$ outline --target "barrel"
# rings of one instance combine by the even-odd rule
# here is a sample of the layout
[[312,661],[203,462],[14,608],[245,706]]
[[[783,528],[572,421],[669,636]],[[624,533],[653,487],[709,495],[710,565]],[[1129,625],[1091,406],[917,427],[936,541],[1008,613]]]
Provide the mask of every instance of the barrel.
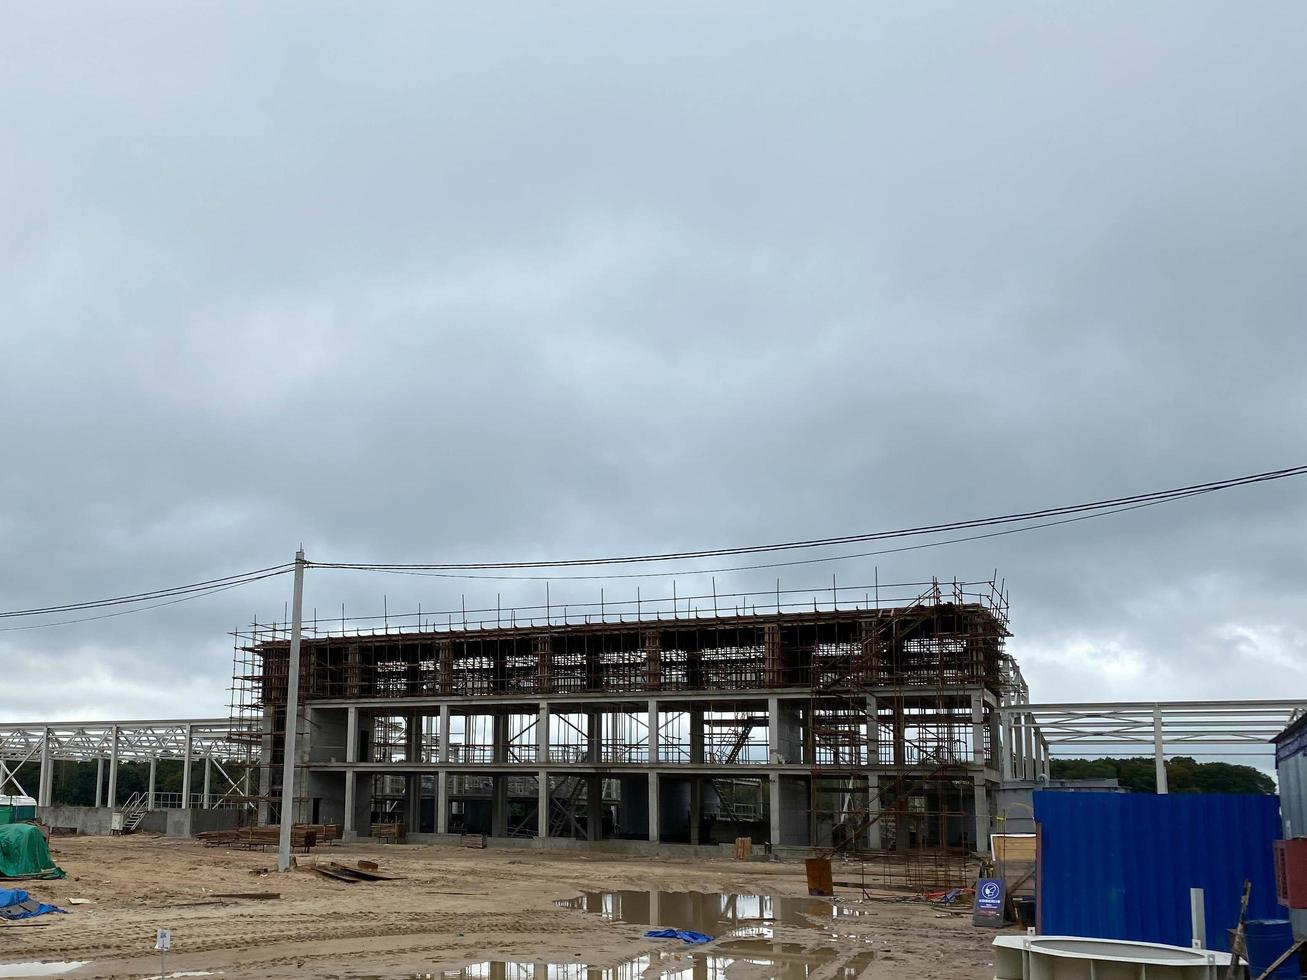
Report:
[[[1248,920],[1245,929],[1245,942],[1251,977],[1260,977],[1294,942],[1291,921],[1283,919]],[[1294,955],[1269,975],[1276,980],[1297,980],[1299,973],[1298,956]]]

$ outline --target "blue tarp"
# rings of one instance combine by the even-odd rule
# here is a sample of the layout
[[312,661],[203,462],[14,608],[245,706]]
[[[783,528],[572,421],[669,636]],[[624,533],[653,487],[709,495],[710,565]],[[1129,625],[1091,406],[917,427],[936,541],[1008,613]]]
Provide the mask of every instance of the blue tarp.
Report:
[[25,890],[18,889],[0,890],[0,918],[12,920],[24,919],[55,912],[67,914],[65,910],[50,904],[33,902]]
[[664,929],[647,931],[644,935],[649,938],[658,938],[679,939],[688,944],[699,944],[711,942],[714,937],[689,930],[681,930],[668,928]]
[[1227,950],[1227,930],[1237,925],[1243,880],[1252,881],[1248,919],[1285,917],[1277,903],[1273,865],[1273,843],[1281,834],[1278,797],[1272,795],[1067,793],[1035,792],[1032,805],[1039,834],[1038,927],[1041,933],[1164,943],[1188,947],[1191,941],[1189,888],[1204,888],[1207,945],[1211,949]]

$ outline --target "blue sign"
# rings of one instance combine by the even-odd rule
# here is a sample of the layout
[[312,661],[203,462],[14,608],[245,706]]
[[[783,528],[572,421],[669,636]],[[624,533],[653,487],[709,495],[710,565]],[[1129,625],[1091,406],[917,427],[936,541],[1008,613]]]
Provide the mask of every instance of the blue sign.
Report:
[[977,884],[975,911],[980,914],[996,916],[1001,916],[1003,912],[1004,883],[999,879],[981,878]]

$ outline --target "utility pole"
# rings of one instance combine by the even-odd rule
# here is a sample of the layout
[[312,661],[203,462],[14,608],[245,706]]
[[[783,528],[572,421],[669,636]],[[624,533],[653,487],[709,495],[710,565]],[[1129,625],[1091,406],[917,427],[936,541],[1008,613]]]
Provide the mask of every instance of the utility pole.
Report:
[[302,545],[295,555],[292,626],[289,655],[281,809],[280,814],[280,834],[278,856],[278,869],[283,872],[289,870],[293,819],[294,779],[296,756],[296,732],[298,707],[304,567],[306,563]]

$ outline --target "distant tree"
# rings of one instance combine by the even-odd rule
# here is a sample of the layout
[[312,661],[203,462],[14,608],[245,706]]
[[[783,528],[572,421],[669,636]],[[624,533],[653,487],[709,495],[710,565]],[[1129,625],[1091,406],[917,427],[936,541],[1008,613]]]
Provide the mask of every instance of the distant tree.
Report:
[[[1276,791],[1274,781],[1264,773],[1250,766],[1216,762],[1199,762],[1191,757],[1179,756],[1166,760],[1168,790],[1173,793],[1223,793],[1270,794]],[[1101,758],[1097,759],[1052,759],[1050,774],[1053,779],[1117,778],[1122,787],[1131,792],[1156,793],[1156,774],[1154,760],[1146,758]]]

